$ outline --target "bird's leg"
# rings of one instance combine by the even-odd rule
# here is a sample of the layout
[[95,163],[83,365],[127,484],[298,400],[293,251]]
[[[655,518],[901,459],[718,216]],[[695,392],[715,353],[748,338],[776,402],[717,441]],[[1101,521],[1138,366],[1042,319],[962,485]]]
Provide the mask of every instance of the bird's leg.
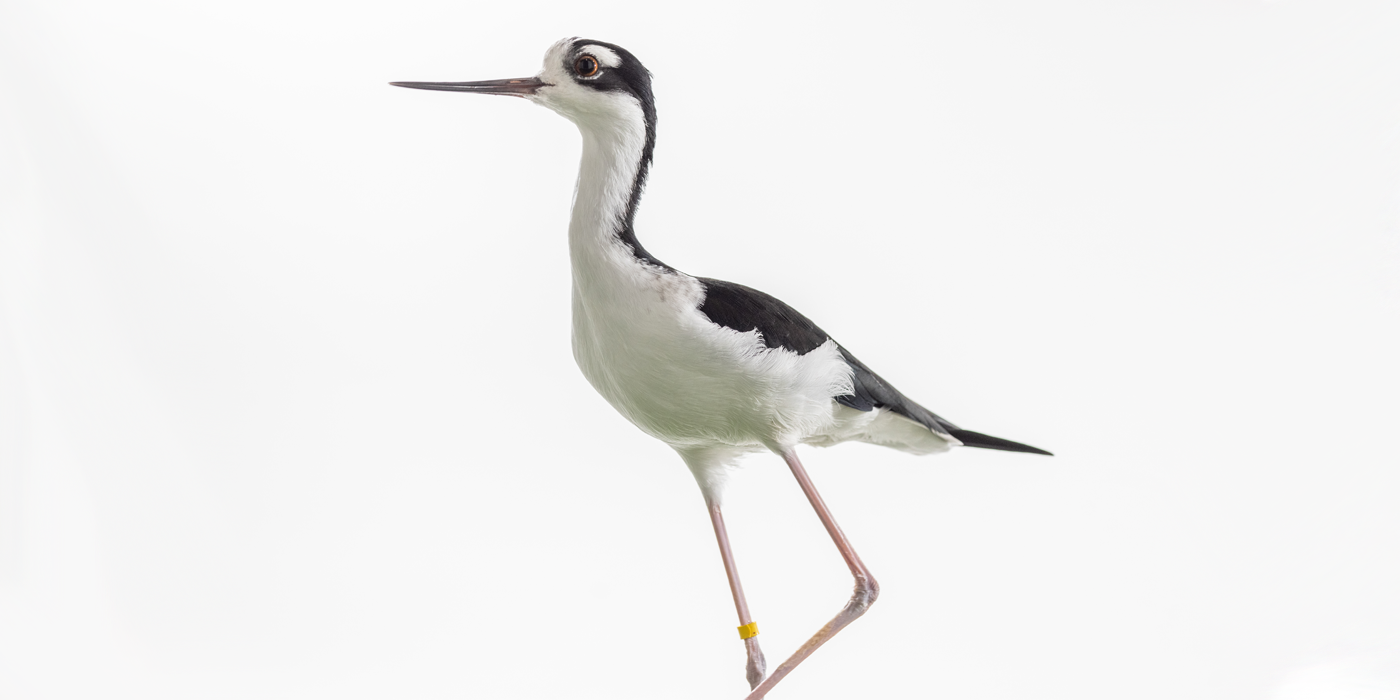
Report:
[[751,688],[755,688],[763,681],[766,670],[766,663],[757,639],[757,629],[750,614],[734,561],[719,504],[707,497],[707,505],[721,553],[740,622],[740,633],[745,645],[747,656],[746,676]]
[[799,664],[846,626],[862,615],[877,598],[879,591],[878,584],[858,556],[833,518],[796,455],[794,449],[790,447],[782,451],[782,455],[852,573],[855,582],[853,596],[841,611],[785,661],[757,688],[752,691],[746,700],[759,700]]

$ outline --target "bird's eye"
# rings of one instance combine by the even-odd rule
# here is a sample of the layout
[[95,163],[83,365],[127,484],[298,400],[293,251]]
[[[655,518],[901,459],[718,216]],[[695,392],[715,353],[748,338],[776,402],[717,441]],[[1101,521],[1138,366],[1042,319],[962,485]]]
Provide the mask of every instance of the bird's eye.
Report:
[[598,73],[599,69],[599,65],[596,59],[591,56],[585,55],[579,57],[574,64],[574,68],[577,74],[582,77],[590,77]]

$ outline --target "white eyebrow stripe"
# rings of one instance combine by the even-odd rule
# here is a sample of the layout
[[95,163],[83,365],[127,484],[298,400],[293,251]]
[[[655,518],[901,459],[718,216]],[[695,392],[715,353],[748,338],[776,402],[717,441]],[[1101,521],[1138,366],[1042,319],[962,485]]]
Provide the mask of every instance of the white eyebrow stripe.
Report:
[[603,65],[607,67],[615,68],[621,65],[621,59],[615,52],[608,48],[596,45],[586,45],[580,49],[580,53],[585,53],[593,56]]

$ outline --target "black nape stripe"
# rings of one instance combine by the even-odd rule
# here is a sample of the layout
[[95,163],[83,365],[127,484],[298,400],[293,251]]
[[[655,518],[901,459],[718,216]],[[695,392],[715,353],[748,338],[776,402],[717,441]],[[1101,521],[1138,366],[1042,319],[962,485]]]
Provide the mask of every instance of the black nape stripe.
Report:
[[635,56],[625,49],[612,43],[579,38],[573,44],[574,49],[565,58],[565,71],[572,75],[572,67],[579,50],[586,45],[595,45],[610,49],[621,59],[618,67],[604,67],[596,78],[575,81],[582,85],[596,90],[623,92],[637,99],[643,113],[645,129],[645,141],[642,154],[632,186],[628,204],[616,235],[622,242],[631,247],[634,256],[643,261],[670,271],[675,269],[656,258],[642,246],[635,233],[634,222],[636,213],[649,173],[655,147],[657,117],[651,83],[652,75]]

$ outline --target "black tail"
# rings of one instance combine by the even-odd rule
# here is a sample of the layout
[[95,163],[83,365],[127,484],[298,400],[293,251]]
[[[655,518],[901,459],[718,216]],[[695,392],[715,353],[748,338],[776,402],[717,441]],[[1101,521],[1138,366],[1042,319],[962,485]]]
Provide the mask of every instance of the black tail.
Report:
[[1051,452],[1020,443],[967,430],[954,428],[947,431],[965,445],[963,446],[997,450],[1038,454],[1052,456]]
[[872,371],[842,347],[840,351],[853,371],[853,394],[834,397],[837,402],[860,411],[869,411],[878,407],[883,407],[923,425],[937,433],[949,433],[966,446],[979,448],[1054,456],[1050,452],[1012,441],[958,428],[905,396]]

